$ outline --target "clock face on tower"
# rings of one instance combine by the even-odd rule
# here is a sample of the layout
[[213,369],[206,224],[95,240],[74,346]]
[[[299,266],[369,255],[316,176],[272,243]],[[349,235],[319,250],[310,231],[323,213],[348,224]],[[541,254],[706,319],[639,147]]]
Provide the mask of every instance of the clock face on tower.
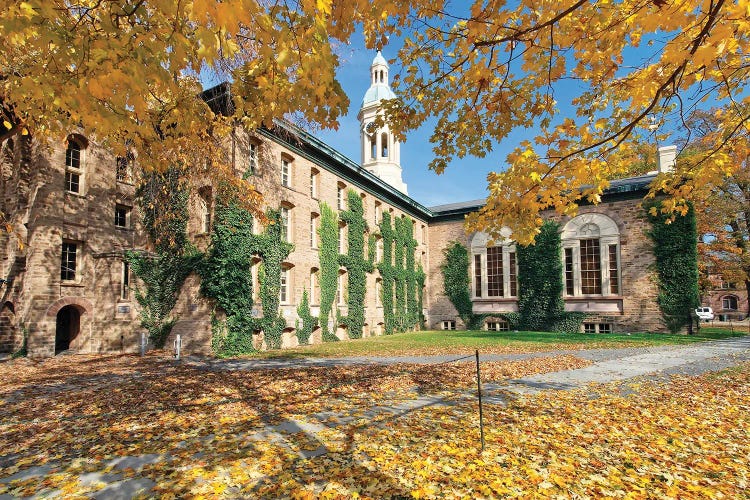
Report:
[[375,132],[376,128],[374,122],[370,122],[365,125],[365,129],[368,134],[372,134]]

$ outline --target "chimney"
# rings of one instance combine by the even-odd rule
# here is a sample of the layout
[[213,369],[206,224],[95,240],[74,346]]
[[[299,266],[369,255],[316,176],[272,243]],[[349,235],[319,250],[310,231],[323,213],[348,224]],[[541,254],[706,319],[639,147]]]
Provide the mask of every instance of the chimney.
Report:
[[658,161],[657,161],[659,173],[669,173],[673,171],[675,165],[677,150],[677,146],[673,145],[668,146],[658,147]]

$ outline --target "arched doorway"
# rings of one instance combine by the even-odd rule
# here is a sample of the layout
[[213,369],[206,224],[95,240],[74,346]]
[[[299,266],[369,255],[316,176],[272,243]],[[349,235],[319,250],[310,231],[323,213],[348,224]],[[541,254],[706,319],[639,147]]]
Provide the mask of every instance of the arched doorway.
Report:
[[80,311],[76,306],[68,305],[59,310],[56,317],[55,355],[69,349],[72,341],[76,338],[80,331]]

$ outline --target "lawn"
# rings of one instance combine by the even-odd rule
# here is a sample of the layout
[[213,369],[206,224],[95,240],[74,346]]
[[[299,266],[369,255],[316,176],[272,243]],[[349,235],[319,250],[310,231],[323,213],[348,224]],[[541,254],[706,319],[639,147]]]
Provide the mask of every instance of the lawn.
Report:
[[[0,495],[81,498],[129,497],[143,487],[143,497],[176,498],[500,498],[746,498],[750,479],[750,364],[704,377],[677,377],[668,382],[637,381],[520,397],[509,395],[504,406],[485,401],[484,413],[486,448],[481,452],[470,363],[432,366],[343,366],[278,370],[230,371],[200,369],[152,354],[144,358],[133,356],[65,356],[39,362],[23,359],[0,363],[0,443]],[[487,381],[501,379],[586,365],[571,355],[486,364]],[[412,401],[438,394],[451,400],[449,405],[408,405]]]
[[452,354],[471,354],[477,349],[482,353],[514,353],[556,350],[568,350],[683,344],[746,335],[744,331],[715,328],[702,328],[699,335],[675,335],[644,333],[622,334],[564,334],[544,332],[442,331],[427,331],[399,333],[387,336],[372,337],[341,342],[334,342],[283,350],[269,351],[254,354],[252,357],[273,358],[328,357],[363,356],[415,355]]

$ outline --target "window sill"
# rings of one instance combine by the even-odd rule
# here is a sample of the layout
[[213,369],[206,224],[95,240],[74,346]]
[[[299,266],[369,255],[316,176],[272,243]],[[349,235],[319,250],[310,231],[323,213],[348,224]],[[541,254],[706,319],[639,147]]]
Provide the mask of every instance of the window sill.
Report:
[[120,226],[115,226],[115,229],[118,230],[126,232],[134,231],[132,227]]
[[86,195],[84,193],[76,192],[66,190],[63,192],[67,195],[69,195],[81,198],[85,198]]
[[61,286],[65,287],[78,288],[82,288],[86,286],[82,283],[74,281],[68,281],[64,280],[61,282]]

